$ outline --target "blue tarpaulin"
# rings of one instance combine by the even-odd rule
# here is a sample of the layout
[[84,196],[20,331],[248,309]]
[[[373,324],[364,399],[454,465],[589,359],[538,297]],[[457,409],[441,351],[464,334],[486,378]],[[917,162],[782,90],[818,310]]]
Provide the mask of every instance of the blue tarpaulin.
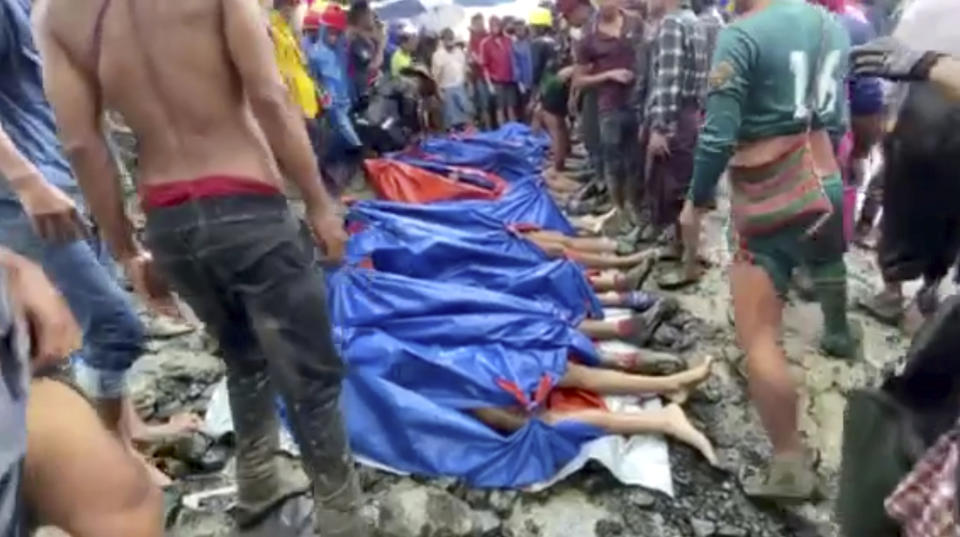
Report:
[[356,453],[399,470],[425,475],[456,475],[477,487],[518,487],[549,479],[578,452],[582,443],[602,435],[597,428],[571,422],[550,427],[532,417],[523,428],[505,437],[471,416],[469,410],[487,407],[535,407],[565,372],[570,354],[587,363],[596,363],[597,356],[591,342],[568,323],[550,305],[476,287],[428,281],[363,269],[343,268],[329,277],[329,297],[335,340],[349,369],[342,398],[352,445]]
[[568,322],[575,325],[587,317],[602,318],[602,307],[579,265],[567,259],[551,260],[533,243],[508,230],[504,225],[477,213],[461,213],[456,226],[382,211],[364,204],[353,207],[348,219],[352,222],[365,222],[365,229],[351,237],[347,250],[348,260],[354,262],[369,259],[375,269],[418,278],[471,285],[552,304],[559,308]]
[[397,214],[406,214],[416,218],[425,218],[441,224],[455,226],[464,220],[469,221],[475,218],[474,214],[478,213],[501,224],[533,224],[544,229],[553,230],[568,235],[575,235],[575,229],[543,186],[539,179],[529,178],[509,186],[507,191],[499,200],[489,201],[484,200],[444,201],[427,204],[415,204],[379,200],[360,202]]

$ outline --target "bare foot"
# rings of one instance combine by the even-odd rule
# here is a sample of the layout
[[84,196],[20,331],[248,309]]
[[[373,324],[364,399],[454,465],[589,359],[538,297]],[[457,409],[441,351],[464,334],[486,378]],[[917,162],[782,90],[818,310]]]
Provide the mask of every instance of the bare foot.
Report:
[[710,441],[706,436],[692,425],[679,405],[675,404],[670,404],[662,410],[666,422],[665,433],[673,438],[694,448],[702,454],[712,466],[716,466],[718,461],[716,454]]
[[181,413],[170,417],[166,423],[162,424],[150,424],[142,423],[131,428],[131,436],[134,442],[144,444],[149,444],[157,442],[170,438],[198,431],[203,426],[203,419],[194,413]]
[[707,380],[711,373],[711,368],[713,360],[713,356],[707,356],[703,363],[680,373],[670,376],[671,380],[676,381],[678,385],[677,389],[664,394],[667,399],[676,404],[682,404],[686,402],[692,389]]

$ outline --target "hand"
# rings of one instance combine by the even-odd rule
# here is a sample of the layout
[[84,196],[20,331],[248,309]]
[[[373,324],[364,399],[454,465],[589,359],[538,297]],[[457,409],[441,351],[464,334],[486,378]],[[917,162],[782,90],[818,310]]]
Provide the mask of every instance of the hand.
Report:
[[932,51],[917,51],[908,47],[893,37],[883,37],[853,49],[851,53],[851,60],[854,74],[865,76],[876,76],[898,81],[913,81],[926,80],[929,76],[930,70],[943,55]]
[[344,228],[344,222],[339,212],[328,207],[321,210],[308,210],[307,215],[308,222],[319,245],[324,249],[327,259],[339,263],[344,258],[345,247],[348,237]]
[[9,272],[9,282],[15,306],[21,311],[32,336],[31,349],[32,368],[36,371],[57,363],[82,347],[82,332],[62,296],[49,280],[40,267],[19,257],[17,262]]
[[650,133],[647,150],[648,154],[652,157],[669,156],[670,152],[669,141],[666,135],[653,129]]
[[635,77],[634,73],[630,70],[621,68],[622,69],[615,69],[606,73],[606,79],[622,84],[628,84],[632,82]]
[[84,220],[78,212],[75,203],[58,188],[50,184],[41,176],[37,176],[27,181],[25,186],[17,191],[18,197],[36,232],[41,238],[50,242],[65,243],[83,238],[88,235],[88,229]]
[[175,299],[166,281],[157,271],[151,253],[141,250],[135,255],[120,261],[126,275],[133,286],[134,290],[149,307],[158,313],[175,318],[180,318],[180,313]]

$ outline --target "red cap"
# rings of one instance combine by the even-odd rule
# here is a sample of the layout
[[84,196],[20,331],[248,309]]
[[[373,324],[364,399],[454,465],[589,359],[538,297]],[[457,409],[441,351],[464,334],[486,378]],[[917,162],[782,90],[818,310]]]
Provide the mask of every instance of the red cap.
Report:
[[319,24],[342,31],[346,30],[347,26],[347,14],[340,5],[330,3],[319,17]]
[[315,30],[319,28],[321,14],[317,12],[311,10],[304,16],[303,23],[303,28],[309,30]]

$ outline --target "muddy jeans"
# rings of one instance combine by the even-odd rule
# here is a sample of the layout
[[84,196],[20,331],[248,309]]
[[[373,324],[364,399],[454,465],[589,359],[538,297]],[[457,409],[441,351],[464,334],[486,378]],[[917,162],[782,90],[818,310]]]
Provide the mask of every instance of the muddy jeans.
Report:
[[318,504],[335,503],[331,508],[341,511],[354,509],[359,495],[339,406],[339,399],[344,368],[333,344],[326,302],[325,283],[312,240],[288,208],[284,197],[239,195],[196,200],[147,212],[146,240],[162,272],[218,341],[226,363],[231,406],[238,443],[237,474],[241,507],[257,510],[276,500],[277,470],[265,461],[272,460],[277,441],[277,419],[273,403],[273,388],[279,392],[286,404],[292,433],[299,444]]
[[638,185],[640,170],[638,156],[640,152],[638,137],[639,129],[635,111],[628,107],[622,109],[600,112],[599,123],[600,143],[604,162],[603,175],[610,192],[612,200],[616,205],[622,207],[628,200],[632,201]]

